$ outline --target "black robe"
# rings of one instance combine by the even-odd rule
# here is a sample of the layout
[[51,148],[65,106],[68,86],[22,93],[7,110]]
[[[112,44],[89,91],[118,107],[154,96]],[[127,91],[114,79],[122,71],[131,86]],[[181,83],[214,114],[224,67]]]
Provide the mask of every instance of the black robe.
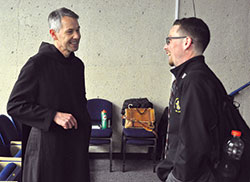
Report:
[[[25,128],[30,127],[31,129],[29,136],[24,129],[22,136],[28,136],[28,141],[23,137],[23,145],[28,144],[22,148],[26,149],[23,164],[23,182],[86,182],[90,181],[89,172],[89,164],[88,151],[91,125],[86,106],[87,101],[85,95],[84,66],[81,60],[72,53],[68,58],[65,58],[55,46],[47,43],[42,43],[39,50],[38,54],[30,58],[24,66],[10,96],[7,107],[8,113],[16,121],[22,123]],[[71,129],[65,130],[54,122],[53,119],[57,111],[72,114],[76,119],[78,123],[78,129]]]

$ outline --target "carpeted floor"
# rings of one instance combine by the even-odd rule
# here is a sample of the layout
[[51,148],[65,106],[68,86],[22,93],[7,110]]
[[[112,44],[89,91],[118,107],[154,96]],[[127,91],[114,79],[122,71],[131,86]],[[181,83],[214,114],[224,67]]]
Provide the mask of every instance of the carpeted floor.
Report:
[[109,160],[107,159],[91,159],[90,162],[90,168],[91,182],[160,182],[156,174],[157,173],[153,173],[153,165],[152,160],[145,160],[147,159],[139,160],[126,160],[126,172],[122,172],[122,160],[118,159],[113,160],[113,172],[109,172]]

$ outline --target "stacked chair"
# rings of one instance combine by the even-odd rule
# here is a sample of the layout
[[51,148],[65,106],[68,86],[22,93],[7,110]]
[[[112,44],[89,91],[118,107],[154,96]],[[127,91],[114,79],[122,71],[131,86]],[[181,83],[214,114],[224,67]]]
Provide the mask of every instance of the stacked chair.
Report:
[[18,131],[18,127],[11,118],[10,118],[5,115],[0,115],[0,181],[21,181],[21,138],[20,131]]
[[168,124],[168,107],[165,107],[164,111],[163,112],[159,121],[157,121],[157,129],[156,127],[158,137],[157,140],[157,160],[163,160],[165,157],[165,153],[166,147],[165,149],[166,143],[167,128]]
[[[88,112],[90,116],[90,118],[92,122],[92,128],[91,132],[90,145],[107,145],[109,146],[110,166],[110,172],[112,172],[112,104],[110,101],[103,99],[99,98],[96,98],[88,100],[87,105]],[[107,128],[105,129],[103,129],[101,128],[102,124],[102,120],[101,113],[104,109],[107,113],[107,122],[109,123]]]

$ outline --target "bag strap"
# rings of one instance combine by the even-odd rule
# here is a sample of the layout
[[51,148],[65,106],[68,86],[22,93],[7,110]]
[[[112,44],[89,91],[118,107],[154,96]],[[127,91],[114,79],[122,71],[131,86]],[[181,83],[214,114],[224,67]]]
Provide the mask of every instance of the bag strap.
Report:
[[124,115],[123,114],[122,119],[125,119],[131,121],[133,123],[137,122],[141,124],[143,129],[146,129],[144,130],[149,131],[153,133],[156,137],[157,138],[158,138],[158,134],[152,129],[156,128],[154,127],[154,123],[152,123],[152,127],[146,125],[142,122],[137,120],[126,119],[128,118]]
[[145,129],[147,131],[149,131],[153,133],[156,137],[157,138],[158,138],[158,134],[152,129],[154,129],[154,125],[152,122],[152,127],[146,125],[140,121],[135,121],[133,122],[137,122],[141,124],[144,130]]
[[139,108],[136,108],[136,111],[141,115],[142,115],[149,109],[147,108],[143,108],[145,109],[141,112]]

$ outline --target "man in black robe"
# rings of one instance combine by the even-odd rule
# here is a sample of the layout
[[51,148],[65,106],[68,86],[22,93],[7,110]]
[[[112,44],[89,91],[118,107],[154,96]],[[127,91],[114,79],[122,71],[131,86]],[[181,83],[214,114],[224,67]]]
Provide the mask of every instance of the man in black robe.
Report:
[[48,20],[50,28],[50,34],[54,41],[54,45],[47,43],[42,43],[37,54],[29,59],[22,69],[17,81],[14,86],[8,102],[7,109],[10,116],[15,120],[23,124],[23,150],[24,154],[22,178],[23,182],[77,182],[82,181],[86,182],[90,181],[89,172],[89,162],[88,151],[91,125],[86,106],[87,101],[85,95],[84,66],[81,60],[74,55],[74,51],[78,50],[79,42],[81,37],[80,32],[80,27],[78,23],[78,15],[66,8],[61,8],[50,13]]

